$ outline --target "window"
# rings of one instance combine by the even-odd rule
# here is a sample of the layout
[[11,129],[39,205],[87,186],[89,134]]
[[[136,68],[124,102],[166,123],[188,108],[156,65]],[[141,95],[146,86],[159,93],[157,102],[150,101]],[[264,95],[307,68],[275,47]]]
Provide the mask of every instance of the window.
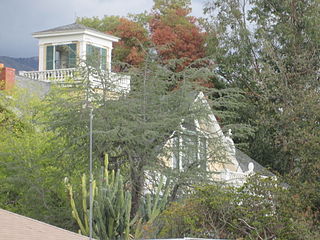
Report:
[[88,44],[86,46],[86,52],[87,64],[93,67],[98,69],[105,70],[107,69],[107,64],[106,66],[107,60],[107,49],[103,48],[102,48]]
[[208,156],[207,147],[207,138],[205,137],[199,137],[198,147],[198,151],[200,162],[200,167],[205,170],[207,169],[207,160]]
[[76,42],[71,44],[55,45],[51,46],[47,46],[46,51],[46,70],[63,69],[68,68],[72,68],[76,67],[77,46]]
[[194,168],[195,167],[199,167],[206,171],[207,159],[207,138],[204,136],[199,136],[195,134],[180,134],[173,139],[173,149],[172,160],[173,158],[172,167],[181,170],[185,170],[190,167]]

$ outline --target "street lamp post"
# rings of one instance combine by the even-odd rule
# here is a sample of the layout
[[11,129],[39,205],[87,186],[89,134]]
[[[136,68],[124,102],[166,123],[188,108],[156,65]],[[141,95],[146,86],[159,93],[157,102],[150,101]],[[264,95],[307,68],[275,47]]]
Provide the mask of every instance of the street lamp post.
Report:
[[92,171],[93,165],[92,155],[93,137],[92,129],[93,127],[93,109],[91,106],[89,117],[90,117],[89,130],[89,136],[90,140],[89,145],[89,162],[90,182],[90,186],[89,193],[90,197],[89,216],[89,239],[92,240],[92,236],[93,230],[92,225],[93,225],[92,221],[93,217],[93,175]]

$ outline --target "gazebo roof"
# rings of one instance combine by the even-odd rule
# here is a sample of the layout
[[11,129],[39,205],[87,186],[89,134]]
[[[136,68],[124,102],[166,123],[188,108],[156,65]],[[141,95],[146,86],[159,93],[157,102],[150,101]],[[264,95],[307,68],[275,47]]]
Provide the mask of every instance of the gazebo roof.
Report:
[[72,32],[83,31],[83,32],[87,31],[101,35],[105,35],[103,36],[116,40],[114,41],[118,41],[121,38],[102,32],[95,29],[75,22],[75,23],[70,24],[57,27],[48,29],[46,30],[35,32],[31,35],[35,36],[39,36],[49,34],[55,34],[68,32]]

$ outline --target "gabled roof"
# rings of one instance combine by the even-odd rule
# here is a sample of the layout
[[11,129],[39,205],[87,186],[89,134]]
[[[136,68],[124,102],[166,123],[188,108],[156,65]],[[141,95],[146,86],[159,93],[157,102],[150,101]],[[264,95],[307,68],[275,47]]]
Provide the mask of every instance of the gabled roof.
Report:
[[20,215],[1,209],[0,210],[0,239],[15,240],[88,240],[89,238],[85,236],[60,228],[24,216]]
[[236,159],[239,163],[240,167],[241,168],[243,172],[247,172],[249,170],[248,166],[251,161],[254,165],[254,172],[256,173],[263,174],[261,175],[272,177],[270,176],[275,176],[275,175],[257,162],[251,158],[246,154],[238,149],[236,149],[236,156],[235,154]]
[[119,41],[117,40],[121,39],[117,37],[112,35],[101,32],[95,29],[75,22],[75,23],[70,24],[57,27],[41,31],[35,32],[31,35],[35,36],[47,34],[51,34],[67,32],[83,31],[88,31],[93,32],[100,35],[102,34],[110,38],[115,39],[115,41]]
[[[236,148],[235,149],[235,160],[238,162],[239,166],[243,172],[245,172],[249,171],[249,163],[252,163],[254,167],[253,172],[256,173],[266,176],[270,177],[275,175],[267,169],[251,158],[248,155]],[[217,125],[219,129],[220,135],[221,138],[225,138],[225,135],[223,134],[219,124],[216,118],[215,117],[213,112],[202,92],[201,92],[196,95],[195,94],[195,98],[194,102],[198,102],[197,101],[198,98],[201,102],[203,104],[207,107],[209,111],[208,113],[212,115],[211,119],[207,121],[207,124],[210,124]],[[232,141],[233,145],[235,144]],[[231,143],[227,143],[225,144],[229,144]]]

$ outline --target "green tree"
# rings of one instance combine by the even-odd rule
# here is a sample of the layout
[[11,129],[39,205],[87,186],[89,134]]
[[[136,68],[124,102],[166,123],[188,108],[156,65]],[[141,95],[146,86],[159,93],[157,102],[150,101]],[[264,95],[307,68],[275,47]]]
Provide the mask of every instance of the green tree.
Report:
[[53,132],[48,131],[44,131],[43,125],[39,124],[40,119],[45,120],[41,117],[40,105],[42,105],[41,101],[20,89],[17,89],[12,92],[1,92],[0,99],[0,123],[0,187],[0,207],[5,209],[62,227],[69,229],[73,229],[73,222],[69,213],[69,208],[66,195],[64,190],[63,179],[66,175],[66,158],[60,155],[53,155],[54,149],[63,148],[64,143],[63,139],[59,139]]
[[169,12],[173,12],[178,9],[185,9],[189,11],[191,10],[191,1],[189,0],[156,0],[152,1],[154,2],[153,10],[156,12],[162,14],[160,15],[165,15],[169,13]]
[[[50,122],[53,129],[57,129],[73,148],[75,152],[73,161],[85,167],[85,162],[81,161],[78,156],[86,156],[88,140],[88,118],[89,114],[88,105],[86,94],[90,94],[89,98],[94,109],[94,158],[98,160],[96,167],[103,163],[102,158],[103,153],[107,151],[110,156],[110,169],[117,169],[122,168],[128,179],[131,187],[133,214],[138,210],[143,190],[147,170],[166,173],[171,171],[160,159],[160,154],[164,154],[164,145],[171,138],[174,131],[181,129],[181,121],[188,118],[193,119],[195,115],[199,118],[206,118],[207,109],[201,106],[192,107],[195,96],[192,92],[199,90],[199,86],[193,82],[196,77],[213,74],[204,68],[200,69],[187,68],[183,71],[176,73],[166,66],[159,65],[156,57],[150,56],[142,68],[133,68],[130,72],[132,84],[132,91],[126,95],[120,96],[116,99],[110,97],[108,90],[111,79],[106,75],[101,80],[106,88],[96,91],[93,86],[84,84],[79,88],[61,88],[60,92],[65,90],[67,94],[63,94],[57,98],[52,96],[50,110],[47,114],[50,118]],[[189,170],[194,173],[204,179],[206,175],[201,176],[197,163],[193,167],[196,171]],[[174,91],[167,91],[172,83],[179,84],[179,88]],[[75,142],[79,143],[76,147]]]
[[263,164],[271,167],[282,174],[294,176],[301,184],[307,182],[313,186],[313,193],[309,192],[310,198],[314,199],[312,206],[317,212],[319,208],[319,168],[319,133],[319,93],[319,36],[320,32],[318,28],[320,7],[319,2],[314,0],[306,1],[287,0],[283,1],[267,1],[263,0],[247,1],[222,1],[217,0],[208,2],[206,10],[211,15],[210,20],[214,25],[216,41],[212,47],[218,67],[218,71],[230,85],[238,86],[245,92],[250,106],[240,120],[254,126],[256,130],[250,145],[250,155]]

